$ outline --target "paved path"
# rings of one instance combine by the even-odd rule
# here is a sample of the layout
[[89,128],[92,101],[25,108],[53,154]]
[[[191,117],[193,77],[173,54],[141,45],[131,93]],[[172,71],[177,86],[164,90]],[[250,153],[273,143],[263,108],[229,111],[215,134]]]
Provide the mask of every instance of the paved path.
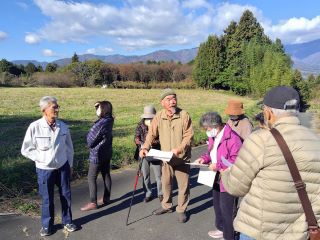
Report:
[[[81,226],[80,230],[70,234],[66,234],[62,231],[61,226],[57,225],[58,229],[52,236],[42,238],[39,236],[40,222],[40,218],[33,218],[25,216],[0,216],[0,239],[5,240],[16,239],[14,240],[27,239],[48,239],[103,240],[167,240],[175,239],[192,240],[209,239],[207,232],[213,229],[214,215],[212,204],[211,191],[209,187],[197,184],[197,179],[198,169],[193,168],[191,172],[190,180],[191,184],[191,198],[188,210],[189,219],[187,223],[183,224],[177,222],[177,212],[154,217],[151,213],[160,206],[158,198],[148,203],[143,202],[144,195],[141,186],[141,177],[139,180],[138,188],[131,212],[128,226],[126,226],[126,219],[130,202],[136,171],[135,169],[125,170],[121,172],[112,174],[113,185],[112,194],[112,204],[94,211],[86,212],[80,212],[80,207],[88,201],[88,189],[86,181],[83,180],[72,186],[73,207],[73,216],[75,223]],[[304,125],[310,127],[311,114],[301,114],[300,117]],[[193,160],[196,158],[205,150],[206,146],[193,148]],[[59,222],[60,206],[58,199],[56,199],[56,203],[57,222]],[[174,204],[177,200],[177,189],[174,192]],[[154,192],[157,187],[153,184]],[[100,187],[101,190],[101,181],[99,181]]]
[[[189,240],[208,239],[207,232],[213,228],[214,214],[212,206],[212,197],[210,188],[206,186],[200,185],[196,182],[197,179],[198,169],[192,168],[190,177],[191,183],[191,199],[188,209],[189,221],[183,224],[177,222],[177,212],[156,216],[152,215],[152,211],[156,209],[160,206],[158,199],[145,203],[143,201],[144,196],[141,185],[141,177],[139,180],[138,187],[132,208],[129,220],[129,225],[126,227],[126,219],[130,202],[136,171],[135,169],[125,170],[121,172],[112,174],[113,185],[112,194],[112,204],[94,211],[86,212],[80,212],[80,207],[88,201],[88,189],[86,181],[78,182],[76,186],[72,186],[73,215],[74,221],[83,228],[76,232],[66,235],[58,224],[58,231],[51,236],[43,238],[39,237],[39,230],[41,227],[39,218],[33,218],[25,216],[0,216],[0,239],[6,240],[9,239],[65,239],[118,240],[150,240],[154,239],[161,240],[178,239]],[[193,159],[205,150],[205,146],[193,148]],[[56,198],[56,213],[60,216],[60,207],[59,200]],[[174,190],[174,205],[177,201],[177,190]],[[156,193],[156,185],[153,183],[153,189]],[[58,215],[58,222],[60,218]]]

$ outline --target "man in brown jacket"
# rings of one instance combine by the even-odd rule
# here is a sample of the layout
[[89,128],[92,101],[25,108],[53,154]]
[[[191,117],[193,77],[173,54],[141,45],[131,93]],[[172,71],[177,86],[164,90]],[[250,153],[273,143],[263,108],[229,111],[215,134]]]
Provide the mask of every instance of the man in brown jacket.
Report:
[[173,158],[168,162],[163,162],[162,167],[162,180],[163,199],[161,203],[162,207],[153,212],[156,215],[172,212],[172,194],[173,176],[175,176],[178,184],[178,204],[176,208],[178,214],[178,221],[182,223],[187,221],[186,211],[189,200],[189,175],[190,167],[184,163],[189,162],[191,155],[191,140],[193,136],[193,131],[191,119],[187,112],[177,107],[177,100],[176,93],[171,89],[165,89],[162,93],[160,98],[163,109],[156,114],[152,121],[146,140],[139,153],[140,157],[144,157],[148,152],[154,139],[159,137],[162,152],[163,151],[169,151],[173,152]]

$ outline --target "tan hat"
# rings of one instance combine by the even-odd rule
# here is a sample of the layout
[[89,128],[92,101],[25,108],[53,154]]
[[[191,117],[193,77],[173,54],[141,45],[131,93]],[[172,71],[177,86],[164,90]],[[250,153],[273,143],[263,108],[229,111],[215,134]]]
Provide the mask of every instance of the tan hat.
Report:
[[241,101],[237,100],[229,100],[228,103],[227,107],[224,112],[225,114],[232,115],[241,115],[245,113],[243,107],[243,103]]
[[153,105],[148,105],[144,107],[144,112],[141,116],[141,118],[145,118],[150,119],[154,118],[154,117],[156,113],[156,111]]

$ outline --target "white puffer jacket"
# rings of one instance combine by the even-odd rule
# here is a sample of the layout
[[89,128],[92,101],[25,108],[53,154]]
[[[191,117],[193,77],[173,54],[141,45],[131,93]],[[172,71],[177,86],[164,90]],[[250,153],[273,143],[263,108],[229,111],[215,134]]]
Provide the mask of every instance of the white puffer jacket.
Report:
[[[231,169],[222,173],[222,180],[227,191],[231,194],[237,196],[244,196],[234,223],[235,230],[243,233],[255,239],[261,239],[270,240],[279,239],[286,240],[307,239],[307,225],[304,212],[290,173],[288,167],[280,149],[270,131],[266,130],[260,130],[253,133],[245,140],[243,145],[239,152],[237,159]],[[308,128],[301,126],[298,117],[285,117],[280,119],[273,125],[282,135],[287,143],[291,151],[306,187],[312,206],[319,224],[320,214],[320,138]]]

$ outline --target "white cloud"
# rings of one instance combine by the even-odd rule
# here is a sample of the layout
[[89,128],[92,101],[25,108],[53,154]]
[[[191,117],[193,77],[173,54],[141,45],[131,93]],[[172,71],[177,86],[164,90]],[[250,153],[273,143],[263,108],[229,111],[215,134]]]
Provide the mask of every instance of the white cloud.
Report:
[[[106,4],[95,4],[87,2],[44,0],[34,0],[35,4],[39,7],[42,13],[50,19],[48,23],[37,31],[26,36],[26,43],[36,43],[42,40],[61,42],[75,42],[86,43],[93,37],[101,37],[115,44],[129,50],[182,45],[196,46],[207,38],[209,34],[216,34],[220,35],[232,20],[238,21],[244,11],[248,9],[253,12],[267,33],[272,39],[281,38],[284,43],[311,40],[319,37],[319,17],[310,20],[306,19],[291,19],[272,25],[271,21],[264,17],[261,10],[251,5],[232,4],[227,2],[215,4],[207,0],[188,0],[184,1],[174,0],[123,0],[123,6],[119,7]],[[87,49],[87,52],[104,52],[101,48]]]
[[109,54],[113,52],[114,50],[111,48],[104,47],[101,47],[97,48],[91,48],[86,50],[86,53],[89,54]]
[[9,36],[8,35],[6,32],[0,31],[0,41],[5,39]]
[[56,56],[56,54],[50,49],[43,49],[42,54],[43,56],[50,57]]
[[315,18],[309,19],[303,17],[299,18],[291,18],[287,20],[283,21],[276,25],[270,25],[266,28],[266,32],[274,38],[279,38],[285,43],[299,43],[311,41],[320,38],[320,16],[316,16]]
[[25,42],[29,44],[35,44],[39,43],[41,39],[39,35],[31,33],[28,33],[25,37]]

